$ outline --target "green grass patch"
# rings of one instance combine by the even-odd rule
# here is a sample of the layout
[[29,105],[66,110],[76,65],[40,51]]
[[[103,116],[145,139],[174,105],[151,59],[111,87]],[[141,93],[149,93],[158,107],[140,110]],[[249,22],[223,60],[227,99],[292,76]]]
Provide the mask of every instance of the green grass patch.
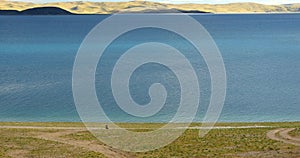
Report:
[[294,130],[290,132],[289,133],[290,136],[296,137],[300,138],[300,127],[298,128],[297,128]]
[[41,132],[56,132],[52,130],[41,130],[19,129],[0,129],[0,157],[44,157],[42,158],[51,157],[56,157],[60,158],[67,157],[76,157],[80,158],[85,157],[83,158],[94,157],[105,157],[100,153],[88,151],[84,149],[61,143],[31,137],[34,133]]
[[[269,126],[266,128],[230,129],[212,129],[205,137],[201,138],[198,136],[199,130],[193,129],[189,129],[180,137],[170,144],[162,148],[153,151],[138,153],[130,153],[138,157],[221,157],[300,157],[300,147],[295,146],[272,140],[266,137],[267,132],[273,129],[280,128],[298,128],[290,133],[291,136],[300,136],[300,122],[286,122],[284,123],[217,123],[216,126],[228,126],[232,127],[239,126]],[[88,151],[84,149],[61,143],[34,138],[34,136],[42,132],[51,133],[57,132],[59,130],[42,129],[0,129],[0,157],[7,157],[15,155],[27,157],[104,157],[102,154]],[[29,126],[52,127],[84,127],[82,123],[0,123],[0,125],[11,126]],[[141,132],[146,132],[150,129],[154,129],[162,127],[165,124],[155,123],[120,123],[118,126]],[[86,141],[97,142],[97,144],[104,144],[99,141],[88,131],[79,132],[62,136],[62,138],[77,141]],[[201,126],[201,123],[192,123],[191,126]],[[105,124],[95,124],[95,126],[104,127]]]
[[[252,154],[254,158],[257,153],[262,157],[268,156],[267,154],[276,154],[273,156],[282,157],[290,157],[291,155],[298,154],[297,151],[300,151],[300,148],[292,145],[282,143],[277,141],[271,140],[266,137],[266,133],[274,128],[256,128],[252,129],[214,129],[209,132],[205,137],[201,138],[198,137],[198,130],[192,129],[187,130],[184,134],[175,141],[167,146],[163,148],[152,151],[140,153],[135,153],[135,156],[140,157],[243,157],[248,156]],[[80,132],[65,136],[69,139],[78,140],[94,140],[96,139],[91,133],[87,132]],[[146,131],[140,130],[144,132]]]
[[137,156],[140,157],[179,157],[222,157],[232,155],[238,156],[236,155],[249,152],[260,152],[265,153],[271,151],[275,151],[277,152],[282,151],[291,152],[296,149],[294,146],[288,145],[268,139],[266,138],[266,134],[269,129],[216,129],[210,131],[205,137],[201,138],[198,137],[198,130],[187,130],[184,135],[183,135],[171,144],[163,148],[153,151],[142,153],[138,153]]
[[[86,141],[94,141],[98,139],[96,138],[88,131],[82,131],[80,132],[74,133],[63,136],[60,137],[69,139],[73,140]],[[99,144],[102,144],[104,143],[101,143],[99,140]]]

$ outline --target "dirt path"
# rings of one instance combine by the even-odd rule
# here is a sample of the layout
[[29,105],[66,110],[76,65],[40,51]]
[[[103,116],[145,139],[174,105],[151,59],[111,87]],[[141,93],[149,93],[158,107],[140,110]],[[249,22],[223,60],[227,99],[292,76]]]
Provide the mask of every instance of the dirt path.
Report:
[[[56,132],[44,132],[42,131],[37,133],[35,132],[34,136],[30,136],[36,138],[41,139],[58,142],[70,145],[77,147],[83,148],[87,150],[101,153],[107,157],[112,158],[123,158],[134,157],[134,156],[128,153],[117,150],[104,145],[99,144],[95,141],[73,140],[66,138],[62,137],[62,136],[88,130],[84,127],[53,127],[31,126],[0,126],[0,129],[33,129],[46,130],[44,129],[51,130],[59,130]],[[266,128],[270,126],[215,126],[217,127],[213,127],[213,129],[231,129],[240,128],[244,129],[249,128]],[[196,126],[198,127],[188,127],[188,129],[205,129],[205,127],[200,127]],[[100,130],[102,129],[105,130],[105,128],[94,128]],[[140,128],[126,128],[129,129],[142,129]],[[142,128],[145,129],[154,129],[152,128]]]
[[[31,136],[29,137],[32,137],[45,140],[57,142],[70,145],[88,150],[88,151],[92,151],[100,153],[104,155],[109,158],[123,158],[134,157],[128,153],[120,151],[104,145],[98,144],[96,140],[94,141],[74,140],[62,137],[63,136],[83,131],[87,131],[88,130],[84,127],[51,127],[31,126],[0,126],[0,129],[28,129],[49,130],[59,130],[56,132],[47,132],[45,131],[33,132]],[[16,151],[18,156],[19,157],[22,155],[17,153],[20,152],[21,151]],[[16,153],[11,153],[11,155],[15,155]],[[101,128],[96,128],[99,129],[103,129]]]
[[[299,138],[291,137],[288,133],[291,131],[295,130],[295,128],[280,128],[278,129],[272,130],[267,133],[267,137],[274,140],[283,142],[288,144],[297,145],[295,146],[300,146],[300,142]],[[279,135],[279,136],[277,135],[278,133]]]
[[78,130],[67,130],[61,131],[54,133],[50,133],[42,132],[36,136],[33,137],[37,138],[62,143],[70,145],[77,147],[83,148],[87,150],[101,153],[107,157],[110,158],[116,158],[116,157],[120,158],[124,158],[133,157],[133,156],[121,151],[116,150],[107,146],[98,144],[94,141],[84,141],[72,140],[64,138],[62,136],[75,133],[82,131],[87,131],[85,130],[80,130],[76,129]]
[[279,133],[281,137],[286,138],[290,140],[292,140],[296,141],[300,143],[300,138],[293,137],[288,134],[290,132],[294,130],[295,130],[295,128],[292,128],[285,130]]

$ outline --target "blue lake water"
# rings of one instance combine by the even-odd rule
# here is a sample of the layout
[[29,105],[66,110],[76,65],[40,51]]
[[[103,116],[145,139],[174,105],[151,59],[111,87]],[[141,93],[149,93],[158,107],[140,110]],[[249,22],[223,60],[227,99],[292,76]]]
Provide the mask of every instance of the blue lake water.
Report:
[[[300,121],[300,14],[266,14],[262,15],[194,15],[193,17],[207,29],[217,44],[224,60],[227,74],[227,92],[225,104],[219,121],[230,122],[285,121]],[[77,51],[83,39],[93,27],[107,17],[106,15],[97,15],[93,16],[0,16],[0,121],[80,121],[73,99],[72,90],[72,68]],[[147,64],[136,70],[132,76],[131,87],[132,98],[139,104],[147,104],[150,100],[148,94],[148,89],[151,84],[158,82],[162,83],[169,92],[165,106],[158,114],[148,118],[136,118],[125,113],[117,106],[111,93],[110,84],[110,75],[113,65],[123,52],[135,45],[144,42],[157,41],[171,45],[180,50],[189,59],[196,71],[200,81],[201,93],[201,101],[195,121],[201,121],[208,105],[210,94],[210,78],[205,64],[201,56],[183,39],[177,35],[167,31],[153,28],[145,28],[130,32],[119,37],[106,51],[98,65],[102,69],[97,69],[96,78],[96,86],[98,98],[107,114],[113,121],[122,122],[165,122],[170,120],[173,116],[179,103],[180,86],[174,74],[167,68],[157,64]]]

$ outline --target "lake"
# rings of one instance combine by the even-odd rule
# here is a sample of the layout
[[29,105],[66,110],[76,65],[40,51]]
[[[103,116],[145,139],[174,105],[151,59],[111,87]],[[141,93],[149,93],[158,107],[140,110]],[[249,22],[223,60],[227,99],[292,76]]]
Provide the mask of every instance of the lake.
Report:
[[[225,64],[227,76],[227,94],[223,110],[219,122],[247,122],[278,121],[300,121],[300,14],[245,14],[241,15],[218,14],[214,15],[191,15],[209,31],[219,48]],[[109,15],[79,15],[77,16],[0,16],[0,121],[42,121],[53,122],[57,121],[72,122],[80,121],[73,99],[72,90],[72,73],[73,65],[77,51],[82,41],[92,28]],[[148,93],[149,86],[154,83],[159,82],[163,84],[168,91],[168,95],[165,105],[161,111],[152,117],[144,118],[137,118],[127,114],[120,109],[112,96],[110,84],[110,74],[115,63],[122,53],[137,44],[152,41],[157,41],[171,45],[180,50],[190,61],[198,75],[201,91],[201,100],[195,121],[201,121],[206,111],[210,96],[210,78],[206,64],[202,58],[186,40],[175,34],[162,29],[146,28],[132,31],[121,36],[106,50],[98,65],[96,76],[96,86],[98,98],[106,113],[115,122],[166,122],[173,118],[180,101],[180,86],[174,74],[167,68],[155,63],[143,65],[132,74],[130,91],[134,100],[140,104],[147,104],[150,100]]]

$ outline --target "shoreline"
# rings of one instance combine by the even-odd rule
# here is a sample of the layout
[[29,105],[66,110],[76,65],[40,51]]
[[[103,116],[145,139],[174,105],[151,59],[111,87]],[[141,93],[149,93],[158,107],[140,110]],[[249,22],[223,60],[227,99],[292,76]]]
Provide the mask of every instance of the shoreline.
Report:
[[[83,122],[20,122],[1,122],[0,120],[0,127],[3,126],[11,125],[16,126],[38,126],[47,125],[44,127],[52,127],[56,126],[61,127],[81,127],[85,126]],[[218,122],[213,125],[216,126],[272,126],[291,125],[291,126],[298,125],[300,126],[300,121],[289,121],[285,122]],[[114,124],[119,125],[164,125],[168,123],[169,122],[113,122]],[[191,124],[190,122],[190,127],[199,126],[203,124],[208,124],[210,123],[193,122]],[[89,122],[92,124],[99,125],[111,124],[113,123],[97,122]],[[186,123],[169,123],[172,124],[178,124],[176,125],[184,124],[188,124]]]

